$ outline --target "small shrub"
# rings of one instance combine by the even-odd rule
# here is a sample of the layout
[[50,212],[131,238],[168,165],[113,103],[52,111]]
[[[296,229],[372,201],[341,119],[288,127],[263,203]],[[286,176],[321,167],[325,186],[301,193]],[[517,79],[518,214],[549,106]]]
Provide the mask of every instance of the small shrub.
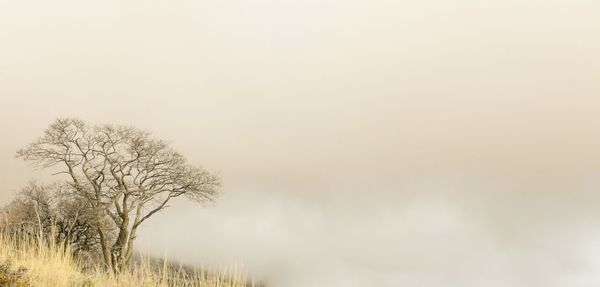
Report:
[[29,287],[31,286],[25,276],[26,270],[25,268],[21,267],[14,269],[10,261],[5,260],[5,261],[0,262],[0,286],[15,287]]

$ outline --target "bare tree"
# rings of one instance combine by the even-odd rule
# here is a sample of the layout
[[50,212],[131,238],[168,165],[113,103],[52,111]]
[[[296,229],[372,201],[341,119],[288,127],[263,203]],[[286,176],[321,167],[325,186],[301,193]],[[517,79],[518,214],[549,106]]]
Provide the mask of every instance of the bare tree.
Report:
[[[99,239],[89,205],[79,196],[69,191],[72,187],[59,184],[43,185],[35,182],[31,182],[20,191],[15,199],[2,209],[2,219],[0,223],[4,229],[17,235],[28,237],[43,236],[58,243],[63,243],[66,252],[66,245],[70,245],[70,249],[76,256],[83,253],[94,258],[99,248]],[[114,236],[114,232],[110,234]]]
[[[170,148],[166,142],[154,138],[147,132],[132,127],[108,125],[90,126],[78,119],[58,119],[47,129],[43,135],[28,146],[18,151],[17,156],[45,168],[53,167],[61,170],[56,174],[65,174],[73,192],[84,199],[92,208],[105,266],[114,272],[118,272],[129,263],[132,255],[138,227],[156,213],[168,207],[169,200],[183,196],[191,200],[200,202],[214,200],[220,182],[216,175],[201,168],[188,164],[184,157]],[[110,240],[109,233],[112,227],[118,231],[115,240]]]

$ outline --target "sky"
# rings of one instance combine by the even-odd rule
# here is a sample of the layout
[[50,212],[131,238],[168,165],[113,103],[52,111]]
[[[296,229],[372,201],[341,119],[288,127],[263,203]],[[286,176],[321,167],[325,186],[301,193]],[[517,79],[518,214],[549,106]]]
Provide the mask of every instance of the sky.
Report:
[[56,117],[78,117],[92,124],[129,125],[151,131],[156,137],[167,140],[191,162],[219,173],[223,181],[222,194],[214,204],[201,205],[180,201],[149,221],[139,235],[139,249],[186,263],[220,268],[238,266],[273,287],[381,286],[450,287],[488,286],[543,287],[583,287],[600,285],[600,58],[600,2],[591,0],[501,1],[316,0],[82,1],[0,0],[0,161],[0,203],[6,203],[31,179],[54,180],[49,174],[14,158],[15,151],[37,138]]

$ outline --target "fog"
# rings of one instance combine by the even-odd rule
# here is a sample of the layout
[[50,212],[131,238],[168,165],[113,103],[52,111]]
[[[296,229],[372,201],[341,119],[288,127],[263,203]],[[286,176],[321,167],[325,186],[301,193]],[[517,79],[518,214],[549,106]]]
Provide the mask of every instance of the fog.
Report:
[[167,140],[192,162],[218,172],[223,180],[222,196],[213,204],[200,205],[180,200],[149,221],[139,236],[139,250],[191,264],[220,267],[238,266],[273,287],[372,286],[549,286],[598,286],[600,282],[600,151],[600,55],[600,2],[579,0],[533,1],[341,1],[337,0],[303,1],[80,1],[0,0],[0,161],[1,203],[6,203],[31,178],[53,179],[50,175],[14,158],[15,151],[35,139],[57,117],[77,117],[89,122],[131,125],[151,131],[158,137]]

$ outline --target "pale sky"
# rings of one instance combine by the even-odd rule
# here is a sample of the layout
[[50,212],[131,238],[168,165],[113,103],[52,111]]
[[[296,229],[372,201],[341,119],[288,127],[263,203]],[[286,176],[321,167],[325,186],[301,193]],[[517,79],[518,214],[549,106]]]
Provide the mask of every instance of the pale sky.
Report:
[[600,2],[591,0],[423,1],[346,0],[96,1],[0,0],[0,160],[1,203],[6,203],[30,179],[52,180],[48,172],[37,171],[14,157],[15,151],[35,139],[57,117],[78,117],[92,124],[125,124],[145,129],[170,142],[191,161],[221,173],[224,184],[222,197],[210,207],[181,202],[151,220],[140,235],[139,249],[198,265],[231,266],[236,263],[273,287],[397,286],[432,287],[507,286],[522,287],[588,287],[600,285],[600,9]]

